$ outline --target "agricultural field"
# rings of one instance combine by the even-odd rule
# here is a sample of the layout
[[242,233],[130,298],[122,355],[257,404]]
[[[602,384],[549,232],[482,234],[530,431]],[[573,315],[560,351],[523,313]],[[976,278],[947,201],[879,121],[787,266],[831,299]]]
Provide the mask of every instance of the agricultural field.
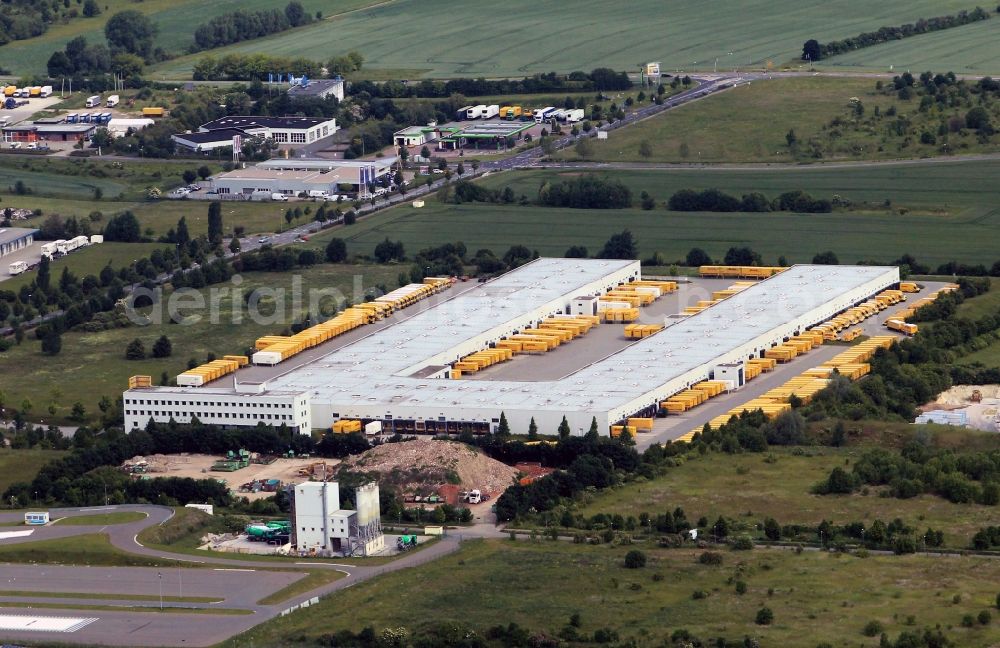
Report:
[[[646,170],[600,172],[628,184],[636,198],[645,189],[658,201],[656,210],[575,210],[513,205],[476,204],[446,205],[430,199],[422,210],[405,205],[364,218],[354,226],[333,229],[312,239],[309,244],[321,248],[331,236],[344,238],[352,255],[371,255],[375,245],[387,237],[402,241],[408,254],[447,242],[463,241],[471,252],[486,247],[502,255],[511,245],[524,244],[544,255],[561,256],[570,245],[580,244],[594,255],[611,235],[627,228],[635,235],[642,258],[661,252],[667,260],[682,259],[692,247],[700,247],[719,259],[732,245],[748,245],[772,262],[782,255],[792,262],[809,262],[818,251],[833,250],[844,263],[862,260],[891,261],[908,252],[924,263],[935,265],[952,260],[991,265],[999,256],[991,234],[1000,222],[1000,211],[995,209],[996,192],[991,180],[1000,169],[1000,161],[963,164],[895,165],[868,168],[834,167],[768,170],[716,169]],[[775,198],[780,192],[801,189],[823,198],[838,194],[853,201],[858,210],[827,214],[761,213],[685,213],[665,211],[661,204],[678,188],[717,188],[737,195],[753,190]],[[516,195],[533,199],[542,182],[571,178],[579,173],[552,169],[496,175],[483,181],[490,188],[513,187]],[[888,198],[893,208],[882,206]]]
[[[300,56],[322,60],[354,50],[366,56],[365,68],[413,71],[423,68],[430,77],[472,76],[505,77],[552,71],[566,72],[603,66],[637,71],[643,61],[662,61],[663,70],[711,70],[717,58],[720,70],[752,65],[760,69],[769,61],[778,66],[799,57],[804,40],[840,38],[888,24],[898,24],[971,7],[959,0],[891,0],[866,8],[863,18],[848,0],[803,2],[752,0],[707,13],[701,5],[674,0],[667,3],[645,0],[616,5],[589,0],[574,3],[570,9],[563,5],[516,0],[504,4],[498,21],[497,7],[488,3],[455,3],[448,0],[394,0],[336,18],[332,22],[338,49],[330,51],[330,24],[326,23],[215,50],[213,54],[265,52],[275,55]],[[154,67],[154,77],[189,78],[197,55],[178,58]],[[439,17],[447,15],[449,20],[443,26]],[[484,39],[484,24],[492,25]]]
[[[273,0],[223,0],[206,4],[197,0],[147,0],[137,3],[132,0],[101,0],[102,14],[94,18],[73,20],[68,23],[52,26],[45,34],[32,39],[12,42],[0,48],[0,54],[5,66],[18,75],[45,73],[47,60],[54,50],[63,49],[67,41],[82,35],[91,43],[104,43],[103,29],[108,19],[119,11],[136,10],[149,16],[160,30],[155,44],[173,55],[183,54],[193,43],[192,12],[197,14],[198,24],[219,15],[241,9],[248,11],[284,7],[285,2],[277,3]],[[374,0],[300,0],[308,13],[322,11],[327,20],[332,20],[335,15],[373,4]],[[320,24],[329,29],[330,23],[325,21]],[[330,52],[325,58],[337,52]]]
[[[346,629],[356,632],[371,625],[378,636],[384,628],[403,628],[412,633],[440,627],[456,627],[460,634],[469,629],[483,637],[489,628],[514,622],[531,633],[558,634],[576,613],[579,617],[578,634],[588,642],[600,628],[615,629],[623,642],[643,646],[673,645],[669,636],[682,627],[708,644],[720,636],[732,641],[755,636],[763,646],[814,646],[825,641],[837,645],[878,646],[878,638],[865,638],[862,630],[871,621],[878,621],[890,636],[937,625],[960,646],[987,647],[1000,640],[1000,625],[961,628],[962,619],[994,606],[1000,562],[986,558],[943,558],[923,556],[872,556],[865,558],[839,554],[758,549],[751,552],[723,552],[723,565],[708,566],[698,563],[699,550],[663,550],[646,546],[587,546],[560,541],[466,541],[459,552],[421,567],[396,572],[350,588],[307,609],[262,625],[239,637],[243,643],[277,646],[322,645],[318,637]],[[646,568],[632,570],[622,567],[627,550],[641,548],[647,556]],[[756,611],[766,606],[774,612],[772,625],[755,625]],[[736,594],[734,581],[746,582],[746,594]],[[343,609],[358,610],[352,616],[335,613]],[[434,582],[447,582],[448,587],[426,587]],[[694,591],[703,591],[705,597],[693,598]]]
[[[5,491],[11,484],[19,482],[30,482],[36,475],[39,469],[48,462],[65,456],[65,451],[49,450],[0,448],[0,492]],[[19,401],[15,401],[8,396],[5,391],[4,396],[4,405],[8,407],[19,407]]]
[[[627,128],[610,132],[606,141],[591,141],[593,151],[585,157],[592,161],[695,164],[710,163],[814,162],[829,160],[878,160],[986,153],[1000,150],[997,140],[980,143],[974,131],[951,132],[946,139],[937,135],[940,123],[954,116],[964,119],[967,107],[920,113],[920,96],[905,101],[878,91],[872,78],[786,77],[745,84],[660,114]],[[902,135],[891,134],[889,129],[897,118],[888,116],[893,110],[908,123],[910,131]],[[576,149],[567,149],[554,156],[561,160],[581,160]],[[920,136],[925,130],[934,135],[934,143],[922,143]],[[851,99],[859,99],[864,113],[857,117]],[[791,147],[785,137],[793,130],[797,140]],[[648,156],[640,154],[640,144],[649,143]],[[935,65],[933,70],[942,71],[946,69]]]
[[826,59],[816,65],[816,69],[836,71],[844,70],[901,71],[910,70],[914,73],[930,69],[946,71],[951,70],[957,74],[996,75],[998,71],[997,61],[1000,56],[1000,24],[993,19],[981,22],[861,49]]
[[898,517],[922,534],[928,527],[944,530],[946,546],[962,549],[968,548],[974,533],[996,515],[995,507],[972,504],[954,504],[934,495],[922,495],[909,499],[881,497],[875,488],[868,494],[821,496],[809,492],[813,485],[824,480],[837,465],[850,470],[850,463],[863,452],[864,447],[833,448],[825,447],[807,447],[793,451],[773,447],[768,453],[689,455],[681,465],[672,469],[665,475],[643,483],[634,483],[600,493],[580,508],[579,512],[587,517],[600,513],[640,516],[643,511],[652,515],[681,506],[689,519],[696,520],[703,516],[713,521],[721,515],[749,525],[761,524],[766,517],[775,518],[781,524],[817,525],[825,519],[837,524],[859,521],[869,524],[877,518],[886,523]]
[[[165,309],[162,317],[163,323],[112,329],[99,332],[67,332],[62,337],[62,350],[55,362],[41,355],[40,343],[31,335],[2,355],[6,366],[33,366],[33,371],[25,373],[5,372],[0,376],[0,389],[6,396],[7,402],[20,404],[25,398],[31,401],[34,412],[47,420],[66,421],[74,402],[82,402],[90,415],[97,415],[97,402],[105,395],[113,400],[124,390],[131,375],[151,375],[158,384],[162,372],[171,378],[186,369],[190,358],[202,363],[210,352],[219,356],[244,352],[261,335],[279,333],[309,309],[308,291],[295,303],[294,281],[301,281],[302,289],[335,289],[356,304],[361,296],[355,294],[356,282],[366,289],[379,285],[396,287],[398,270],[390,266],[364,266],[322,264],[297,272],[244,274],[239,288],[246,292],[256,288],[267,288],[276,292],[264,299],[261,308],[263,322],[259,323],[248,317],[244,308],[233,307],[233,285],[222,284],[199,291],[206,305],[217,302],[217,321],[213,323],[207,308],[201,311],[183,310],[184,314],[201,314],[201,321],[189,324],[170,324]],[[149,355],[153,344],[162,335],[167,335],[174,347],[170,358],[126,361],[123,349],[135,338],[142,340]],[[328,309],[332,304],[327,300],[318,305]],[[59,264],[53,266],[53,276],[58,277]],[[46,414],[51,404],[55,414]],[[235,322],[234,310],[241,318]]]

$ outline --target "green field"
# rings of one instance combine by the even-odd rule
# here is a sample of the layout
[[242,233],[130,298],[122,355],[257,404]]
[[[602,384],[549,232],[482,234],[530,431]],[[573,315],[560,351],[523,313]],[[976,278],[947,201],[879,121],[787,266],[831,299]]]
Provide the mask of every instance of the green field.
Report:
[[[42,216],[16,222],[18,226],[40,227],[50,215],[57,214],[65,218],[74,216],[79,220],[86,217],[93,211],[101,211],[104,220],[90,225],[93,230],[99,231],[111,216],[130,209],[138,218],[145,236],[158,237],[175,228],[180,218],[185,216],[190,235],[195,236],[207,233],[207,214],[210,202],[198,200],[164,200],[148,202],[99,202],[28,196],[5,196],[0,207],[42,209]],[[269,233],[289,228],[283,217],[287,207],[264,202],[228,201],[223,204],[223,230],[227,236],[232,234],[234,227],[241,226],[246,234]],[[311,221],[312,215],[304,215],[291,223],[292,227]],[[318,208],[318,203],[304,203],[298,206],[313,212]]]
[[[193,42],[194,26],[219,15],[241,9],[249,11],[284,7],[288,3],[271,0],[221,0],[207,4],[196,0],[147,0],[137,3],[132,0],[101,0],[102,15],[94,18],[74,20],[68,23],[53,26],[42,36],[22,41],[14,41],[0,48],[0,60],[16,74],[44,73],[48,58],[55,49],[62,49],[69,40],[82,35],[91,43],[105,43],[103,31],[106,20],[119,11],[136,10],[149,16],[158,25],[159,33],[155,44],[171,54],[182,54]],[[329,28],[333,15],[372,4],[374,0],[300,0],[308,13],[322,11],[327,20],[320,24]],[[294,30],[287,35],[302,31]]]
[[[884,72],[909,70],[913,72],[928,70],[953,71],[958,74],[996,75],[998,69],[997,62],[1000,55],[1000,22],[992,19],[982,22],[891,42],[857,50],[822,61],[816,68],[834,70],[855,69],[872,70]],[[941,15],[943,11],[933,15]]]
[[761,523],[765,517],[773,517],[783,524],[815,525],[826,519],[838,524],[860,521],[870,524],[875,518],[887,523],[897,517],[922,533],[929,527],[944,530],[946,545],[957,548],[967,548],[974,533],[989,519],[995,517],[995,507],[953,504],[940,497],[926,494],[907,500],[880,497],[875,488],[869,495],[821,496],[810,493],[811,487],[826,478],[835,466],[844,466],[862,453],[858,447],[839,449],[814,447],[806,449],[806,454],[801,456],[774,447],[770,452],[777,460],[770,464],[762,454],[728,455],[724,454],[692,455],[679,467],[672,469],[665,475],[643,483],[630,484],[600,493],[580,509],[581,514],[588,516],[603,512],[639,516],[643,511],[654,515],[681,506],[692,521],[704,516],[711,520],[723,515],[751,525]]
[[[242,322],[234,323],[231,284],[215,285],[219,317],[213,324],[208,310],[184,312],[201,314],[201,321],[190,325],[156,324],[108,330],[94,333],[69,332],[62,335],[62,352],[53,362],[41,354],[39,342],[29,335],[21,345],[13,347],[3,354],[3,362],[10,366],[32,366],[33,370],[25,373],[5,372],[0,375],[0,387],[10,404],[20,404],[25,397],[32,401],[36,416],[54,402],[58,411],[53,419],[64,421],[74,402],[81,401],[91,415],[98,414],[97,403],[103,394],[114,400],[127,386],[128,377],[132,375],[151,375],[158,381],[162,371],[172,377],[185,370],[189,359],[204,361],[209,351],[219,356],[245,352],[260,335],[279,333],[310,307],[307,291],[297,312],[293,312],[293,281],[299,276],[304,290],[333,288],[355,303],[362,300],[354,292],[355,276],[365,289],[381,284],[391,288],[397,285],[398,268],[390,266],[363,266],[322,264],[298,273],[249,273],[242,275],[240,288],[247,291],[257,287],[265,287],[280,291],[273,301],[282,304],[284,315],[278,322],[255,323],[241,310]],[[124,348],[135,338],[142,339],[148,355],[156,338],[166,334],[173,344],[173,356],[163,359],[125,361]],[[200,291],[206,305],[212,303],[212,287]],[[58,277],[58,263],[53,269],[53,276]],[[163,321],[169,320],[164,309]]]
[[145,513],[132,511],[66,517],[55,521],[62,526],[100,526],[118,524],[124,524],[133,522],[143,520],[148,516]]
[[[965,108],[946,109],[941,113],[919,112],[919,98],[907,102],[875,90],[875,82],[872,78],[788,77],[742,85],[654,116],[630,127],[610,132],[606,141],[592,141],[593,151],[585,159],[610,162],[683,163],[813,162],[817,161],[907,159],[943,155],[944,138],[932,144],[921,143],[919,135],[925,130],[935,134],[941,121],[964,114]],[[996,152],[1000,147],[995,141],[980,143],[974,132],[950,133],[946,142],[951,152],[960,155]],[[890,135],[891,109],[906,117],[910,130],[904,135]],[[855,119],[850,98],[860,99],[865,111],[860,121]],[[557,153],[556,158],[575,161],[581,158],[574,148]],[[790,148],[785,136],[793,129],[797,139],[796,146]],[[651,144],[648,158],[639,153],[642,142]]]
[[[19,449],[15,450],[4,448],[0,450],[0,492],[5,491],[11,484],[19,482],[29,482],[34,479],[39,469],[48,462],[65,456],[66,452],[51,450]],[[9,407],[17,407],[21,401],[13,401],[4,389],[0,388],[5,397],[4,406]]]
[[[296,31],[216,50],[219,54],[231,52],[265,52],[277,55],[296,55],[325,60],[329,55],[355,50],[366,56],[366,68],[427,68],[430,76],[515,76],[539,72],[587,70],[600,66],[637,71],[644,61],[661,61],[663,71],[713,68],[717,57],[720,70],[752,64],[760,68],[769,60],[778,65],[800,56],[803,41],[813,37],[822,40],[846,37],[887,24],[897,24],[972,7],[958,0],[893,0],[866,7],[863,16],[849,0],[800,2],[752,0],[738,3],[730,1],[707,13],[699,4],[673,0],[668,3],[644,0],[618,5],[586,0],[566,5],[515,0],[504,4],[498,15],[498,6],[483,2],[458,4],[447,0],[395,0],[333,20],[336,50],[330,48],[330,25],[309,26]],[[184,57],[155,66],[156,76],[179,77],[189,75],[195,58]]]
[[[127,164],[117,161],[83,159],[23,158],[3,155],[0,159],[0,195],[4,200],[37,196],[85,201],[91,206],[85,213],[101,209],[102,201],[95,201],[95,190],[100,189],[104,199],[132,201],[145,200],[147,188],[156,187],[165,192],[183,183],[182,174],[188,168],[194,170],[204,163],[215,173],[222,167],[210,161],[191,161],[185,164],[161,161],[139,160]],[[28,196],[19,196],[14,193],[14,185],[20,179],[28,189]],[[2,206],[11,206],[5,201]]]
[[[431,199],[422,210],[405,205],[367,217],[354,226],[332,229],[309,242],[319,248],[331,237],[344,237],[352,253],[369,255],[384,237],[402,241],[409,256],[425,247],[462,240],[470,251],[488,247],[501,254],[513,244],[524,244],[544,255],[561,256],[570,245],[583,244],[595,255],[610,235],[627,228],[636,236],[641,257],[660,252],[669,260],[682,259],[692,247],[700,247],[719,259],[731,245],[748,245],[773,263],[781,254],[793,262],[808,262],[816,252],[832,249],[844,263],[872,259],[889,263],[907,251],[922,262],[934,265],[953,260],[991,265],[999,256],[992,233],[1000,222],[1000,211],[995,208],[997,190],[991,180],[1000,169],[1000,162],[925,165],[891,165],[868,168],[832,167],[750,171],[725,169],[640,170],[605,172],[631,187],[636,198],[645,189],[661,202],[678,189],[716,187],[738,195],[754,189],[774,198],[782,191],[802,189],[822,198],[839,194],[857,203],[871,202],[869,210],[806,215],[783,212],[714,214],[666,212],[659,204],[656,210],[579,210],[485,204],[443,205]],[[495,175],[483,182],[492,187],[512,186],[517,194],[534,198],[542,181],[573,177],[577,172],[540,170]],[[907,213],[879,208],[886,198],[915,210]]]
[[[465,542],[460,552],[416,569],[400,571],[350,588],[297,613],[265,623],[238,638],[240,643],[275,646],[321,645],[317,637],[343,629],[357,631],[371,625],[379,635],[383,628],[404,628],[411,632],[437,626],[455,626],[484,635],[489,627],[516,623],[532,632],[555,636],[576,612],[580,615],[580,634],[591,638],[595,630],[608,627],[618,630],[624,643],[633,638],[637,646],[675,645],[668,641],[673,630],[684,627],[707,642],[721,636],[735,642],[747,635],[758,638],[762,646],[815,646],[825,640],[839,646],[878,646],[878,638],[865,638],[861,632],[868,621],[878,620],[892,637],[904,630],[939,625],[960,646],[987,647],[1000,640],[1000,624],[961,629],[962,617],[994,606],[1000,562],[983,558],[941,558],[920,556],[859,558],[839,554],[762,550],[746,553],[725,552],[723,566],[703,566],[696,561],[700,550],[663,550],[642,546],[649,560],[644,570],[623,569],[623,555],[632,547],[590,546],[546,541],[513,543],[501,540]],[[774,610],[774,625],[756,626],[753,617],[763,605]],[[734,592],[733,580],[743,580],[749,585],[745,595]],[[692,599],[695,589],[709,593],[705,599]],[[345,609],[356,611],[349,615],[336,613]],[[916,628],[906,625],[911,614]]]

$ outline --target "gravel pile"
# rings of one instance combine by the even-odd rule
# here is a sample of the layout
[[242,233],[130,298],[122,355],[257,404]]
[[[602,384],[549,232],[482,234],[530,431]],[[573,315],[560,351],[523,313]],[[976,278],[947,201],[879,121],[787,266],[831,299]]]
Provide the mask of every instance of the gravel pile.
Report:
[[458,483],[464,490],[478,489],[493,496],[501,493],[512,484],[517,473],[514,468],[488,457],[477,450],[462,443],[438,440],[414,440],[398,443],[389,443],[378,446],[362,454],[346,459],[341,466],[342,470],[354,472],[377,472],[380,476],[380,481],[394,485],[404,493],[430,494],[443,484]]

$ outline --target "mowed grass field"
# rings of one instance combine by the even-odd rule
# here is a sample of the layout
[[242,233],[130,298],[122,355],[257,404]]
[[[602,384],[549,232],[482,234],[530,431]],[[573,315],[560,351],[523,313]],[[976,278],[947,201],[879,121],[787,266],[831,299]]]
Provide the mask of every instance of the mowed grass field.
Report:
[[820,62],[816,68],[831,70],[869,70],[885,72],[910,70],[915,73],[919,70],[952,71],[958,74],[996,75],[1000,58],[1000,22],[992,19],[982,22],[882,44],[846,53]]
[[[68,23],[53,26],[43,35],[29,40],[15,41],[0,48],[0,57],[4,62],[4,66],[16,74],[45,73],[47,59],[54,50],[62,49],[69,40],[82,35],[91,43],[105,43],[104,27],[108,19],[119,11],[136,10],[150,17],[160,30],[155,44],[174,55],[184,53],[193,42],[194,28],[216,16],[238,10],[254,11],[275,8],[282,10],[288,2],[271,0],[219,0],[209,3],[191,0],[101,0],[100,4],[103,14],[94,18],[73,20]],[[307,12],[314,14],[319,10],[327,17],[373,4],[377,0],[300,0]]]
[[[944,531],[946,546],[967,549],[975,532],[998,515],[994,506],[953,504],[941,497],[926,495],[904,500],[879,496],[876,488],[869,495],[821,496],[809,492],[813,485],[824,480],[837,465],[850,471],[850,466],[864,449],[857,447],[841,448],[809,447],[804,455],[797,455],[780,448],[772,448],[767,455],[750,453],[739,455],[715,454],[699,456],[695,453],[665,475],[643,483],[634,483],[600,493],[578,511],[587,516],[602,513],[640,516],[643,511],[653,515],[681,506],[691,521],[704,516],[711,521],[722,515],[750,525],[761,524],[766,517],[773,517],[781,524],[818,524],[825,519],[838,524],[860,521],[869,524],[877,518],[886,523],[898,517],[922,534],[928,526]],[[773,455],[773,463],[764,460]]]
[[[90,333],[70,331],[62,335],[62,351],[54,361],[41,354],[40,343],[31,335],[26,336],[21,345],[12,347],[1,356],[5,367],[32,367],[31,372],[0,371],[0,388],[9,403],[18,406],[26,397],[32,401],[34,414],[47,420],[66,421],[74,402],[81,401],[92,416],[98,414],[97,403],[104,394],[113,400],[124,390],[131,375],[151,375],[158,384],[162,371],[171,379],[186,369],[189,358],[203,363],[210,352],[219,357],[228,354],[243,354],[258,336],[279,333],[310,308],[309,289],[334,289],[354,303],[361,301],[354,288],[359,282],[364,290],[381,284],[395,288],[399,268],[391,266],[365,266],[321,264],[297,273],[245,273],[238,287],[245,293],[255,288],[266,288],[272,290],[261,309],[264,320],[260,323],[247,316],[245,309],[233,307],[233,284],[222,284],[199,291],[203,296],[205,309],[181,308],[182,315],[200,315],[200,321],[189,324],[169,324],[166,305],[159,323]],[[124,349],[133,339],[141,339],[149,355],[153,344],[162,335],[167,335],[173,346],[172,356],[165,359],[125,360]],[[294,287],[298,280],[304,292],[296,303]],[[49,404],[56,404],[56,414],[52,417],[46,412]],[[54,281],[61,271],[57,263],[53,268]]]
[[[586,159],[609,162],[678,163],[691,164],[708,163],[815,162],[813,144],[819,147],[823,161],[909,159],[942,155],[940,141],[934,145],[921,143],[919,137],[902,138],[887,135],[890,121],[886,116],[892,108],[916,125],[917,130],[926,129],[936,133],[939,119],[964,114],[962,109],[947,110],[941,117],[930,117],[918,111],[919,100],[905,101],[875,91],[875,80],[870,78],[810,77],[783,77],[744,84],[665,112],[626,128],[610,132],[606,141],[592,140],[593,151]],[[949,137],[948,145],[957,156],[998,151],[1000,147],[995,141],[980,143],[974,133],[955,133]],[[874,123],[854,127],[852,98],[859,98],[869,118],[879,111],[883,117]],[[581,157],[571,148],[559,152],[555,157],[571,162]],[[794,148],[788,146],[786,136],[791,129],[795,132],[797,142]],[[650,144],[651,154],[646,158],[639,153],[642,142]],[[833,128],[828,125],[839,117],[842,126]]]
[[[626,128],[610,132],[606,141],[593,141],[593,152],[587,159],[600,161],[689,163],[746,162],[788,162],[796,159],[787,145],[786,135],[791,128],[803,143],[836,116],[847,117],[850,97],[859,97],[869,111],[878,106],[883,110],[893,103],[893,98],[874,94],[874,80],[819,77],[798,77],[758,81],[736,87],[663,113]],[[571,148],[560,152],[556,157],[565,160],[579,160],[575,150]],[[639,154],[641,142],[649,142],[653,153],[647,158]],[[881,157],[873,146],[869,146],[866,158]],[[906,157],[920,157],[918,151],[909,153]]]
[[[614,4],[592,0],[582,0],[570,4],[513,0],[500,6],[484,2],[457,3],[450,0],[395,0],[341,16],[329,22],[216,50],[217,54],[263,52],[278,55],[298,55],[321,60],[356,49],[363,54],[370,69],[426,69],[431,77],[475,76],[502,77],[553,71],[589,70],[601,66],[634,71],[645,61],[662,61],[664,71],[712,69],[717,57],[721,70],[752,64],[760,68],[769,60],[778,65],[800,56],[802,43],[809,38],[824,40],[852,36],[862,31],[971,8],[960,0],[891,0],[866,7],[863,13],[849,0],[793,2],[789,0],[726,0],[705,11],[705,6],[681,0],[643,0]],[[188,55],[156,66],[151,77],[189,78],[195,58]]]
[[[908,252],[923,262],[935,265],[952,260],[990,265],[1000,257],[993,234],[1000,223],[1000,211],[995,208],[996,190],[991,180],[1000,169],[1000,163],[880,166],[871,168],[795,168],[758,171],[690,169],[674,171],[622,171],[601,173],[625,182],[636,196],[645,189],[659,201],[655,210],[581,210],[485,204],[444,205],[431,199],[422,210],[405,205],[365,218],[353,226],[336,228],[312,238],[310,245],[322,248],[331,237],[344,237],[352,254],[371,255],[376,244],[387,238],[402,241],[408,254],[447,242],[463,241],[471,252],[486,247],[501,255],[512,245],[522,244],[544,255],[561,256],[570,245],[584,245],[593,256],[610,236],[627,228],[635,235],[642,258],[661,252],[669,260],[682,259],[692,247],[700,247],[719,259],[733,245],[747,245],[774,263],[782,254],[791,262],[809,262],[818,251],[833,250],[844,263],[866,260],[889,262]],[[825,214],[763,213],[683,213],[666,211],[661,203],[675,191],[682,188],[717,188],[739,195],[755,189],[773,198],[783,191],[801,189],[825,198],[837,193],[856,202],[871,201],[871,210]],[[570,171],[542,170],[497,175],[484,181],[490,187],[509,186],[533,199],[542,181],[557,181],[579,175]],[[888,198],[895,204],[919,209],[905,214],[874,207]]]
[[[65,456],[67,452],[54,450],[22,449],[15,450],[7,448],[0,448],[0,494],[12,484],[18,482],[30,482],[36,475],[39,469],[48,462]],[[20,401],[14,401],[8,398],[4,401],[8,407],[19,407]],[[5,503],[9,506],[9,502]]]
[[[442,625],[472,630],[481,636],[492,626],[515,623],[535,634],[557,635],[573,614],[580,614],[580,634],[590,639],[601,627],[617,630],[623,643],[640,646],[673,645],[669,636],[682,627],[707,642],[721,636],[736,642],[745,636],[756,637],[762,646],[815,646],[825,641],[838,646],[878,646],[878,638],[865,638],[861,632],[867,622],[877,619],[891,636],[937,624],[959,645],[970,648],[992,646],[1000,639],[1000,624],[961,629],[962,617],[994,606],[1000,561],[975,557],[884,556],[861,558],[838,554],[757,549],[752,552],[725,552],[721,567],[698,564],[699,549],[665,550],[642,545],[648,560],[645,569],[631,570],[623,568],[624,553],[636,546],[592,546],[540,540],[536,542],[466,541],[457,553],[417,568],[396,572],[350,588],[297,613],[270,621],[239,637],[238,643],[281,647],[301,645],[300,637],[312,639],[347,628],[356,632],[370,625],[379,636],[384,628],[406,628],[411,632]],[[754,616],[763,605],[773,610],[775,620],[771,626],[756,626]],[[734,580],[746,581],[747,591],[742,595],[735,593]],[[708,594],[698,601],[691,596],[696,589]],[[336,613],[345,609],[356,610],[350,615]]]

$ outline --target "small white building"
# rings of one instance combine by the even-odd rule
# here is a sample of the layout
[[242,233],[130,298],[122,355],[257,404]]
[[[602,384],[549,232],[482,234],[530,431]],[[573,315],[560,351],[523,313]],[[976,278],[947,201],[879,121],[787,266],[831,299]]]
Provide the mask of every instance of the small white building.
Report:
[[294,486],[293,509],[293,543],[299,551],[353,555],[371,555],[384,549],[384,539],[381,532],[377,484],[369,483],[357,489],[358,510],[341,509],[338,482],[307,482]]
[[300,117],[240,116],[226,116],[201,125],[198,131],[207,132],[223,129],[235,129],[251,135],[260,135],[280,145],[287,144],[308,144],[333,135],[338,129],[335,119]]

